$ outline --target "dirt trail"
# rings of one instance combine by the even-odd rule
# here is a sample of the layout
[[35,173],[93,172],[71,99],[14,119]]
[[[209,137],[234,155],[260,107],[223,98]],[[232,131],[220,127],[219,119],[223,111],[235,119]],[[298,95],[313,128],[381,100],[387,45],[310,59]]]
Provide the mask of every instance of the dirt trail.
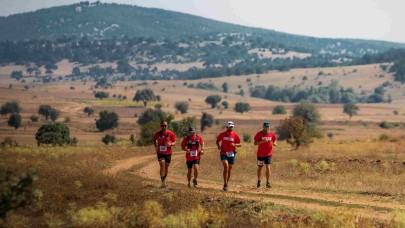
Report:
[[[358,213],[365,217],[385,219],[392,219],[392,211],[399,209],[405,210],[405,205],[402,204],[389,197],[373,196],[365,196],[331,193],[326,193],[312,192],[308,190],[298,190],[281,189],[282,187],[275,186],[270,189],[257,189],[251,186],[240,185],[240,184],[233,185],[231,180],[228,192],[223,192],[224,195],[235,198],[253,200],[260,200],[298,209],[303,209],[319,211],[333,210],[339,207],[347,207],[352,208],[353,212]],[[134,170],[134,174],[138,175],[155,183],[160,180],[159,173],[159,166],[154,153],[153,155],[139,156],[118,161],[113,167],[104,171],[104,174],[113,175],[121,171],[127,170],[135,166],[140,166]],[[222,183],[218,183],[210,180],[199,179],[199,188],[194,190],[199,191],[222,190]],[[186,188],[186,176],[181,175],[170,172],[168,178],[168,183],[173,182],[183,184]],[[183,153],[174,153],[172,157],[172,166],[182,161]]]

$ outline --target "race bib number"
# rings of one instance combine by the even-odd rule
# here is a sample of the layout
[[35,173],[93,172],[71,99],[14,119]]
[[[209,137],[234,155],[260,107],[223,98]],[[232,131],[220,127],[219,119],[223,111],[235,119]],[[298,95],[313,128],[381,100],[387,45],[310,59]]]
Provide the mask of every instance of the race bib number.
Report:
[[234,157],[235,155],[233,151],[229,151],[231,152],[226,152],[227,157]]
[[262,160],[263,161],[258,160],[258,166],[264,166],[264,161]]
[[197,150],[191,150],[190,153],[191,158],[192,157],[196,157],[197,155]]
[[168,151],[167,150],[167,147],[165,146],[160,146],[159,149],[159,151],[164,152]]

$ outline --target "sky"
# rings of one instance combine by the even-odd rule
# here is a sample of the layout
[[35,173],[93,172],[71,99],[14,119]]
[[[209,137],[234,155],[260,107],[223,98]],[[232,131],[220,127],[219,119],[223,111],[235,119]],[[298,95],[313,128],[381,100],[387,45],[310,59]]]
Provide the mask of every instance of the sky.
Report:
[[[287,33],[325,38],[348,38],[382,40],[405,43],[405,32],[404,28],[405,16],[405,1],[399,0],[125,0],[105,1],[101,0],[102,3],[109,3],[113,2],[140,6],[158,8],[191,14],[230,23],[274,30]],[[80,2],[76,0],[0,0],[0,16],[6,16],[18,13],[33,11],[39,9],[62,5],[67,5]],[[94,3],[96,0],[89,1]]]

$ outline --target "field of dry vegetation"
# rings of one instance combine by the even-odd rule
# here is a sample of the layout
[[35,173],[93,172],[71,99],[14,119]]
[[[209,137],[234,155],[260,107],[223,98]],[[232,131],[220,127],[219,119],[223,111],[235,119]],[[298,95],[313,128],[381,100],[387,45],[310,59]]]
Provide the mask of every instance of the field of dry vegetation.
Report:
[[[296,150],[283,141],[275,149],[272,166],[272,189],[256,189],[256,147],[251,143],[244,142],[238,152],[229,187],[229,192],[222,192],[222,167],[215,145],[215,138],[229,119],[235,122],[235,131],[242,135],[252,136],[261,129],[262,121],[270,121],[273,127],[290,115],[295,104],[291,103],[277,103],[248,96],[248,77],[254,85],[292,86],[294,81],[314,86],[318,80],[341,79],[341,85],[370,90],[386,81],[392,81],[392,75],[380,76],[378,65],[368,65],[342,68],[293,70],[289,72],[211,79],[219,89],[226,80],[230,85],[229,93],[189,88],[181,81],[148,81],[146,85],[136,82],[117,82],[114,88],[105,90],[110,93],[110,98],[101,100],[95,98],[91,89],[95,82],[65,82],[42,84],[31,83],[29,78],[26,84],[17,83],[10,79],[7,66],[0,69],[0,104],[15,100],[21,106],[22,126],[16,130],[7,125],[7,117],[0,117],[0,143],[9,135],[19,143],[18,147],[2,147],[0,153],[0,169],[14,169],[17,176],[34,169],[38,172],[35,183],[38,199],[31,205],[8,212],[6,218],[0,218],[0,226],[11,227],[197,227],[205,226],[232,227],[405,227],[405,106],[404,85],[397,85],[387,90],[393,97],[393,103],[369,104],[359,104],[358,114],[349,119],[341,104],[317,104],[322,120],[319,126],[324,135],[309,146]],[[176,121],[193,115],[200,120],[202,111],[212,114],[218,121],[216,125],[199,134],[205,139],[207,150],[201,161],[200,187],[189,189],[186,185],[186,166],[183,152],[176,145],[166,188],[159,188],[159,169],[152,147],[140,147],[132,144],[129,140],[131,134],[139,136],[140,129],[136,122],[137,118],[145,109],[141,103],[131,102],[137,89],[150,88],[161,97],[162,110],[175,114]],[[38,122],[30,121],[30,115],[38,115],[38,106],[48,104],[60,110],[61,114],[57,121],[66,123],[70,129],[70,135],[78,139],[78,146],[36,146],[35,134],[39,127],[47,121],[41,117]],[[100,133],[95,126],[95,120],[101,110],[115,111],[119,117],[119,128]],[[204,101],[207,95],[217,94],[229,102],[229,109],[212,109]],[[238,101],[249,102],[252,111],[241,114],[232,110]],[[100,139],[107,133],[114,133],[119,140],[116,145],[104,145]],[[178,114],[173,105],[178,101],[189,101],[188,114]],[[287,108],[287,115],[272,115],[270,110],[281,104]],[[381,121],[397,122],[403,124],[396,128],[384,129],[378,126]],[[96,111],[92,117],[82,111],[88,105]],[[236,95],[238,84],[247,92],[245,96]],[[112,99],[111,94],[128,96],[127,100]],[[319,79],[317,75],[320,70],[332,75]],[[309,80],[302,82],[302,76],[308,76]],[[186,81],[195,84],[200,81]],[[210,79],[199,80],[206,83]],[[157,103],[149,103],[150,108]]]

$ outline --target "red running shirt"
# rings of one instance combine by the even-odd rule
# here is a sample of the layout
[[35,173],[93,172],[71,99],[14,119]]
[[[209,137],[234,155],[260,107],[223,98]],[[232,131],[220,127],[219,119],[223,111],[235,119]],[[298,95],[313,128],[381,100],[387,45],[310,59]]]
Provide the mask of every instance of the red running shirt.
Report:
[[165,145],[165,143],[169,141],[174,142],[176,141],[176,137],[174,133],[172,131],[168,130],[166,130],[166,133],[159,131],[154,134],[154,140],[157,141],[158,147],[157,151],[156,152],[160,154],[172,154],[172,148]]
[[240,139],[237,133],[232,131],[233,132],[228,132],[227,131],[220,133],[220,134],[217,138],[217,142],[221,142],[221,149],[220,154],[226,154],[226,152],[236,151],[234,150],[236,150],[235,146],[231,146],[230,143],[234,143],[238,144],[240,143]]
[[[201,151],[201,145],[204,143],[202,138],[200,135],[196,135],[192,137],[188,136],[185,136],[180,146],[188,148],[187,146],[188,142],[191,146],[190,152],[186,152],[186,159],[187,161],[191,161],[195,160],[200,159]],[[198,136],[198,140],[199,148],[197,148],[197,140],[196,142]]]
[[262,130],[255,135],[254,140],[255,142],[260,141],[267,139],[271,140],[269,142],[258,145],[257,156],[264,157],[268,156],[272,156],[273,152],[273,143],[277,140],[275,134],[272,132],[266,134]]

